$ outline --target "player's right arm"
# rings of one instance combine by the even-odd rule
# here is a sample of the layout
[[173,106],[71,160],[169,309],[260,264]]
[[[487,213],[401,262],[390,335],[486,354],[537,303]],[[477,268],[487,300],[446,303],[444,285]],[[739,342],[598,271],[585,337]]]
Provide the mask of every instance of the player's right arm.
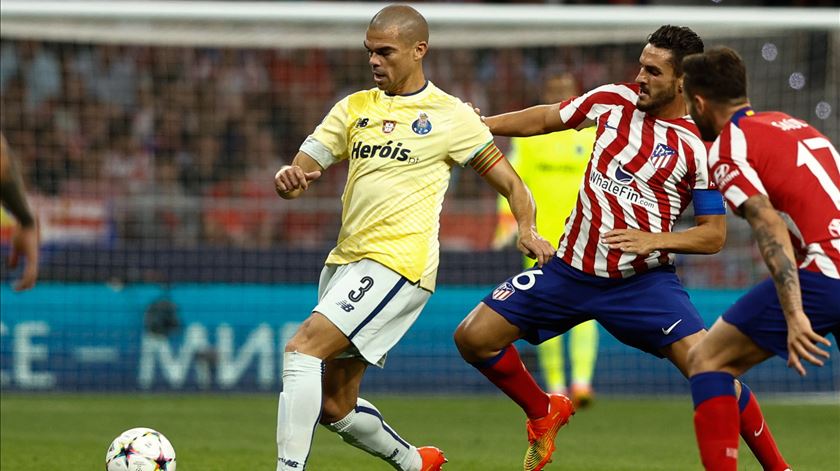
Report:
[[484,119],[492,134],[502,136],[525,137],[544,134],[569,129],[560,117],[559,109],[560,103],[549,105],[539,105],[521,110],[488,117]]
[[310,182],[316,180],[321,176],[322,170],[321,166],[311,156],[300,150],[296,155],[291,165],[283,166],[275,175],[275,187],[276,191],[281,198],[288,199],[295,199],[307,189]]
[[580,96],[569,99],[560,103],[548,105],[540,105],[517,111],[484,118],[493,135],[520,137],[525,137],[544,134],[569,129],[582,129],[592,126],[600,116],[617,106],[630,106],[635,104],[636,92],[625,84],[608,84],[594,89]]
[[285,199],[295,199],[308,188],[310,182],[319,178],[324,170],[333,164],[347,158],[349,116],[348,110],[350,101],[355,96],[362,96],[358,93],[346,97],[335,104],[311,135],[306,138],[293,160],[291,165],[283,166],[275,175],[275,189],[279,196]]
[[751,226],[762,256],[771,274],[788,327],[788,366],[796,369],[801,375],[805,375],[805,370],[801,363],[800,357],[820,367],[824,364],[820,357],[828,358],[828,352],[820,348],[816,343],[821,343],[827,346],[831,345],[827,339],[814,332],[803,308],[797,265],[787,226],[764,194],[757,194],[748,198],[739,208],[741,213]]

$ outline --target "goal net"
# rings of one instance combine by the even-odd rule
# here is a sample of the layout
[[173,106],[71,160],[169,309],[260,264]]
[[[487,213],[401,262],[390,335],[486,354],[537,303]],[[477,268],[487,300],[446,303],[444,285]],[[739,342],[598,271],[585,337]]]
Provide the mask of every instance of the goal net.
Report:
[[[337,234],[347,165],[332,166],[302,199],[285,202],[274,195],[273,177],[335,102],[350,92],[373,87],[362,42],[367,21],[383,5],[346,3],[162,2],[61,2],[3,1],[0,6],[0,90],[2,129],[24,169],[28,189],[40,216],[44,246],[40,284],[30,292],[12,295],[9,282],[18,274],[3,267],[0,369],[3,388],[76,390],[195,389],[273,390],[279,387],[283,345],[316,303],[318,274]],[[756,109],[778,109],[808,121],[836,143],[840,142],[838,68],[840,37],[837,9],[776,9],[734,8],[712,3],[696,8],[422,4],[417,6],[430,22],[431,40],[424,70],[434,84],[493,115],[538,103],[543,83],[554,74],[571,73],[585,90],[610,82],[633,81],[646,36],[662,24],[688,25],[697,31],[708,46],[727,45],[738,50],[747,62],[752,103]],[[490,391],[485,380],[461,360],[450,338],[459,322],[491,288],[522,268],[514,248],[493,249],[497,205],[495,192],[471,171],[455,169],[441,218],[441,263],[437,290],[415,326],[390,354],[386,372],[372,371],[367,388],[382,391]],[[767,276],[745,223],[730,216],[727,246],[718,256],[678,256],[679,273],[709,326],[747,287]],[[671,365],[618,343],[603,330],[593,384],[602,393],[687,393],[686,383]],[[775,358],[746,376],[761,392],[836,392],[840,373],[836,359],[800,379]],[[0,220],[4,256],[15,224],[5,213]],[[527,362],[538,372],[531,348],[523,346]]]

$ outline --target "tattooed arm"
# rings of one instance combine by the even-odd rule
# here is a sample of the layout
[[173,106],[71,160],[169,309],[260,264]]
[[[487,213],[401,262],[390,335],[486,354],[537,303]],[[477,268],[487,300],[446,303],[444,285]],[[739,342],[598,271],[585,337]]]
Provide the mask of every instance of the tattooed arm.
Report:
[[819,366],[823,366],[823,360],[817,357],[828,357],[828,352],[818,347],[816,343],[830,344],[828,340],[814,332],[803,308],[798,272],[792,244],[785,223],[773,207],[768,198],[763,195],[756,195],[749,198],[739,209],[751,226],[762,256],[772,276],[788,327],[788,366],[796,369],[802,375],[806,374],[800,358]]

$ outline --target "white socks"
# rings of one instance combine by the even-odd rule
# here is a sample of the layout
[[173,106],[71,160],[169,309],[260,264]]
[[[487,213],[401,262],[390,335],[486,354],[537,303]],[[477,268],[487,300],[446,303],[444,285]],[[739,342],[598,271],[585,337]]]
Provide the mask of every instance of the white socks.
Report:
[[277,436],[278,456],[277,471],[300,471],[304,469],[308,457],[315,428],[318,424],[322,407],[322,378],[324,369],[322,359],[297,352],[286,352],[284,356],[283,389],[279,397],[277,425]]
[[359,397],[355,409],[342,419],[327,426],[327,428],[339,434],[344,441],[386,461],[396,469],[403,471],[420,471],[422,464],[422,460],[416,448],[398,436],[394,430],[384,422],[380,413],[372,404]]

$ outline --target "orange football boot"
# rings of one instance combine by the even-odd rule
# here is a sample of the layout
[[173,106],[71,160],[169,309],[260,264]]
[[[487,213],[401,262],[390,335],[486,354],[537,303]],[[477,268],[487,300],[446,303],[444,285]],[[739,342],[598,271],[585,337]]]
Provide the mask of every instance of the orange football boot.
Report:
[[527,421],[528,439],[530,443],[524,458],[524,471],[541,471],[551,460],[551,456],[555,449],[555,438],[560,428],[566,424],[575,412],[572,401],[566,396],[558,394],[550,394],[549,412],[545,417]]
[[417,448],[422,460],[422,464],[421,471],[440,471],[443,465],[448,461],[444,456],[443,451],[433,446],[426,446],[424,447]]

